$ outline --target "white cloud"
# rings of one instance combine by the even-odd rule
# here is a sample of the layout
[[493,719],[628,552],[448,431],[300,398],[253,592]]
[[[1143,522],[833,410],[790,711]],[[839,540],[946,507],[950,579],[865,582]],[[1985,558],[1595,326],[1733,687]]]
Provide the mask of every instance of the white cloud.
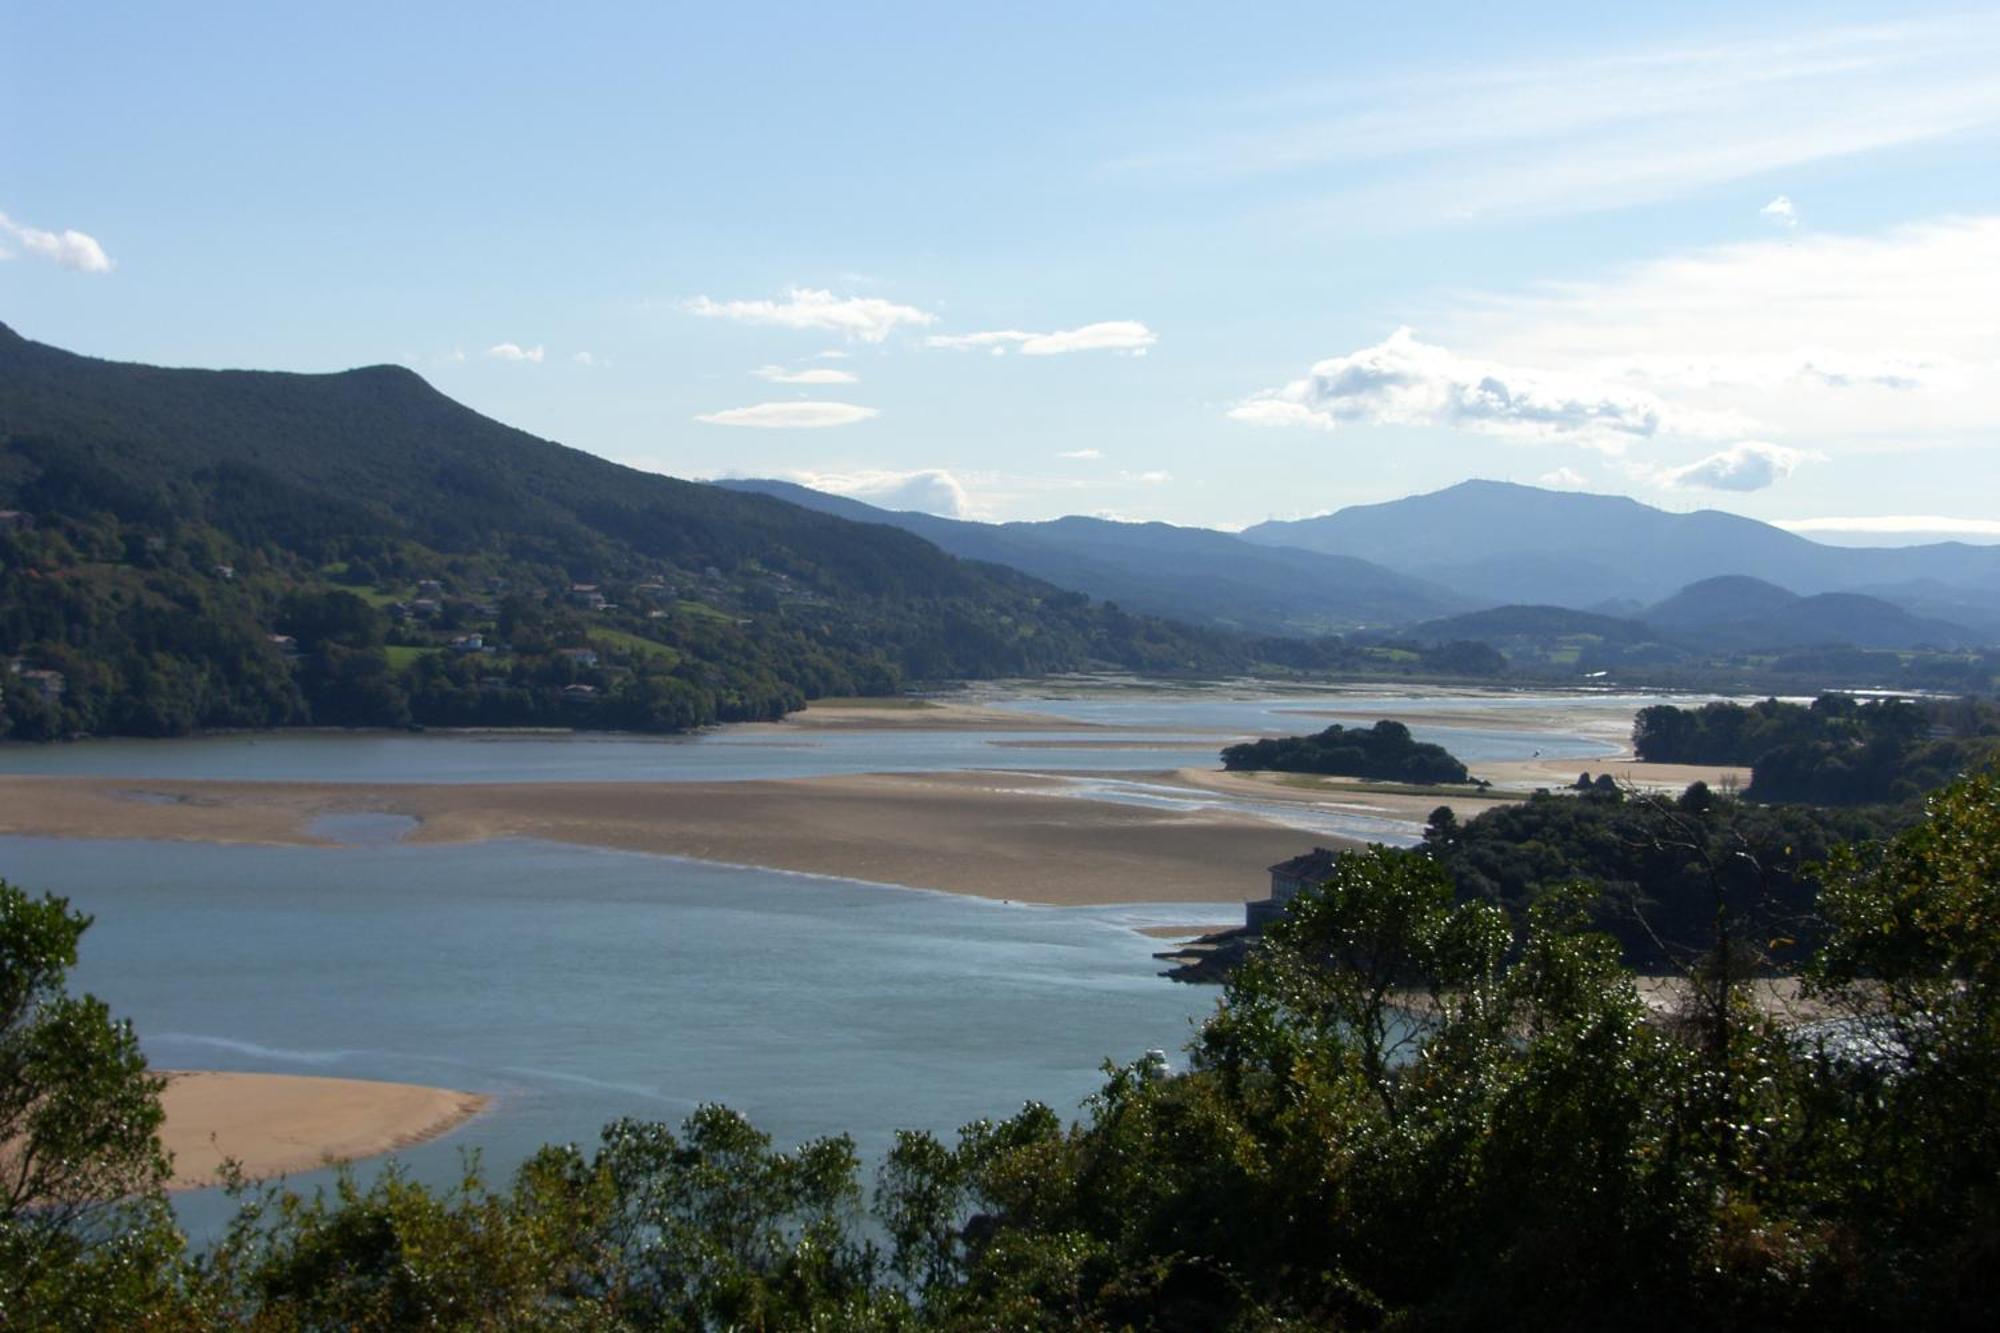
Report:
[[[2000,22],[1990,10],[1930,19],[1843,27],[1817,23],[1762,35],[1675,47],[1658,44],[1552,60],[1486,64],[1372,81],[1354,80],[1274,94],[1265,88],[1230,111],[1205,108],[1204,121],[1171,150],[1129,157],[1112,168],[1227,183],[1247,175],[1288,175],[1325,180],[1328,191],[1304,209],[1322,221],[1387,228],[1622,208],[1834,158],[1978,133],[2000,125],[2000,81],[1991,76],[2000,47]],[[1217,120],[1234,123],[1220,134],[1207,130]]]
[[770,402],[698,415],[694,419],[701,422],[726,426],[795,429],[815,429],[851,424],[871,419],[879,415],[878,409],[840,402],[822,401],[791,401],[787,402]]
[[[0,212],[0,238],[9,239],[27,252],[73,270],[90,273],[108,273],[115,265],[95,238],[83,232],[71,229],[54,232],[19,223]],[[0,258],[10,257],[5,250],[0,250]]]
[[572,354],[571,360],[576,364],[587,367],[597,365],[596,359],[593,354],[586,350],[581,350]]
[[1936,515],[1882,515],[1770,520],[1776,526],[1800,534],[1823,533],[1840,533],[1942,537],[2000,538],[2000,519],[1972,518]]
[[1260,426],[1304,425],[1331,430],[1345,424],[1440,426],[1505,437],[1572,441],[1616,453],[1632,442],[1662,435],[1716,436],[1730,433],[1736,424],[1675,411],[1646,390],[1588,375],[1473,359],[1421,340],[1404,327],[1379,344],[1316,363],[1306,377],[1256,395],[1228,411],[1232,419]]
[[1539,484],[1547,488],[1571,490],[1584,488],[1589,484],[1588,479],[1579,471],[1564,465],[1541,475],[1538,479]]
[[1659,471],[1656,478],[1662,485],[1743,492],[1765,489],[1788,476],[1803,462],[1818,460],[1824,457],[1808,451],[1757,441],[1745,441],[1683,466]]
[[766,365],[753,372],[757,377],[773,383],[804,385],[846,384],[858,382],[858,377],[851,372],[830,368],[791,369],[774,365]]
[[2000,216],[1944,218],[1859,237],[1819,232],[1701,250],[1642,263],[1591,281],[1548,284],[1521,294],[1463,298],[1432,320],[1450,342],[1496,360],[1533,365],[1614,381],[1660,398],[1678,412],[1710,413],[1746,422],[1741,433],[1810,440],[1816,448],[1984,442],[2000,413],[2000,320]]
[[1085,461],[1102,459],[1103,455],[1100,450],[1093,448],[1079,449],[1059,452],[1054,456],[1060,459]]
[[851,355],[848,351],[839,349],[827,349],[814,354],[809,359],[827,360],[848,359]]
[[1768,218],[1776,224],[1789,229],[1798,226],[1798,216],[1794,203],[1787,195],[1779,194],[1759,210],[1760,215]]
[[503,342],[487,348],[483,355],[488,358],[501,361],[540,364],[545,358],[544,348],[540,345],[526,347],[510,342]]
[[1146,485],[1160,485],[1169,483],[1173,480],[1171,472],[1161,470],[1151,470],[1135,473],[1124,473],[1125,479]]
[[782,301],[762,300],[713,301],[703,294],[684,303],[687,310],[699,316],[793,329],[835,332],[868,343],[882,343],[899,326],[924,327],[936,321],[933,313],[878,298],[838,298],[830,291],[794,287]]
[[843,473],[792,472],[792,478],[814,489],[861,500],[885,509],[901,511],[911,510],[954,518],[966,517],[973,509],[965,487],[953,473],[939,468],[913,471],[867,470]]
[[925,339],[928,346],[947,349],[990,349],[998,354],[1013,346],[1023,355],[1042,356],[1101,350],[1126,351],[1138,356],[1157,343],[1157,334],[1140,321],[1119,320],[1098,322],[1073,329],[1042,333],[1013,330],[994,330],[955,335],[935,335]]

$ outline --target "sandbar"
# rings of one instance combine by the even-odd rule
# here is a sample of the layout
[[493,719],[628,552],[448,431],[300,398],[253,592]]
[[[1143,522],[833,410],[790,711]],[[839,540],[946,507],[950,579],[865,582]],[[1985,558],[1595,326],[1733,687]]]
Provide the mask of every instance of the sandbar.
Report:
[[803,709],[775,722],[730,724],[731,732],[894,731],[905,730],[942,731],[989,731],[1116,730],[1105,725],[1054,715],[1007,709],[969,701],[911,698],[813,700]]
[[166,1117],[160,1138],[173,1157],[172,1190],[196,1189],[215,1185],[224,1159],[233,1160],[248,1179],[262,1179],[316,1169],[338,1161],[358,1160],[409,1147],[449,1132],[480,1111],[489,1099],[472,1093],[402,1083],[255,1073],[163,1071],[168,1081],[161,1098]]
[[406,842],[435,844],[528,838],[764,867],[999,899],[1060,905],[1236,901],[1266,892],[1265,868],[1327,839],[1228,810],[1176,811],[1077,798],[1066,780],[1032,774],[961,772],[917,775],[865,775],[712,783],[362,784],[0,777],[0,835],[331,846],[308,827],[324,815],[374,813],[406,816],[420,822]]

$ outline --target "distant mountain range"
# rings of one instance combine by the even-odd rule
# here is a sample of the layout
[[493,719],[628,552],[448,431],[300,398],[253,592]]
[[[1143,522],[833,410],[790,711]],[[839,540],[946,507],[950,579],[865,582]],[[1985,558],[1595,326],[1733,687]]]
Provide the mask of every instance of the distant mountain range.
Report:
[[1476,479],[1425,495],[1344,509],[1318,518],[1260,523],[1240,534],[1246,541],[1363,558],[1489,604],[1542,604],[1577,608],[1649,606],[1696,582],[1723,576],[1748,576],[1799,594],[1862,592],[1895,602],[1918,615],[1974,622],[1989,638],[2000,625],[2000,547],[1945,543],[1889,548],[1852,548],[1824,545],[1754,520],[1717,511],[1669,513],[1628,498],[1554,491]]
[[1299,521],[1262,523],[1239,535],[1156,523],[1127,523],[1080,517],[995,525],[885,509],[775,479],[717,482],[846,518],[903,528],[960,557],[1001,564],[1132,609],[1260,633],[1395,632],[1424,643],[1469,640],[1522,645],[1581,637],[1625,650],[1667,656],[1835,644],[1867,648],[1963,647],[2000,641],[2000,548],[1948,543],[1902,548],[1841,548],[1816,543],[1761,522],[1716,511],[1674,514],[1622,497],[1583,495],[1498,482],[1470,481],[1433,493]]
[[765,495],[858,522],[883,524],[913,533],[958,557],[1009,566],[1054,584],[1114,602],[1125,609],[1260,634],[1283,635],[1316,634],[1403,624],[1473,607],[1477,601],[1355,556],[1253,544],[1223,532],[1155,523],[1122,523],[1087,517],[993,524],[950,519],[919,512],[887,510],[780,480],[754,479],[718,481],[719,487]]

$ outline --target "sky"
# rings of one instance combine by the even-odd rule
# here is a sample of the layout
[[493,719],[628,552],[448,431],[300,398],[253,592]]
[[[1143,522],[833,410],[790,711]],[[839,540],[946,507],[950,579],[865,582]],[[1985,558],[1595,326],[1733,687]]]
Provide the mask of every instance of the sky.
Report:
[[781,476],[891,506],[997,521],[1079,513],[1231,528],[1429,491],[1475,476],[1634,497],[1669,509],[1722,508],[1844,543],[2000,539],[2000,9],[1844,5],[1269,5],[53,4],[0,4],[0,319],[26,337],[121,361],[315,371],[399,361],[479,412],[619,462],[683,477]]

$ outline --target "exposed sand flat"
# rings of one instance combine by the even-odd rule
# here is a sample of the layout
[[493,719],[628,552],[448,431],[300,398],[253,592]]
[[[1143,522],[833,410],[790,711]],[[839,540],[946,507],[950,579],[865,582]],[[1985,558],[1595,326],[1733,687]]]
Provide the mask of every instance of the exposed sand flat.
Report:
[[[1518,794],[1485,794],[1462,788],[1440,788],[1433,792],[1359,780],[1272,772],[1229,772],[1217,770],[1181,769],[1156,778],[1192,788],[1266,802],[1290,802],[1422,824],[1439,805],[1450,806],[1461,821],[1497,805],[1518,801]],[[1322,835],[1301,834],[1308,838]]]
[[191,1189],[214,1185],[224,1158],[235,1160],[248,1178],[262,1178],[316,1169],[334,1161],[366,1158],[407,1147],[447,1133],[481,1110],[489,1100],[481,1095],[408,1084],[288,1075],[170,1071],[162,1102],[166,1115],[161,1139],[174,1156],[173,1189]]
[[1513,793],[1542,787],[1555,788],[1571,786],[1585,770],[1594,777],[1608,772],[1617,783],[1645,791],[1677,794],[1697,780],[1719,790],[1741,790],[1749,786],[1752,771],[1747,767],[1651,763],[1639,762],[1627,754],[1597,759],[1561,758],[1482,764],[1473,767],[1476,774]]
[[1229,901],[1262,893],[1265,867],[1325,839],[1233,813],[1174,811],[1077,799],[1060,779],[1021,774],[954,773],[927,775],[873,775],[719,783],[571,783],[491,785],[381,785],[0,777],[0,834],[92,838],[135,838],[233,843],[325,845],[306,828],[319,815],[369,813],[406,815],[422,822],[411,842],[450,843],[524,837],[784,869],[993,898],[1067,905],[1172,901]]
[[778,722],[731,724],[730,730],[785,732],[839,730],[1017,731],[1040,730],[1113,730],[1102,725],[1053,715],[1014,711],[964,701],[924,699],[828,699],[811,702],[806,708]]

